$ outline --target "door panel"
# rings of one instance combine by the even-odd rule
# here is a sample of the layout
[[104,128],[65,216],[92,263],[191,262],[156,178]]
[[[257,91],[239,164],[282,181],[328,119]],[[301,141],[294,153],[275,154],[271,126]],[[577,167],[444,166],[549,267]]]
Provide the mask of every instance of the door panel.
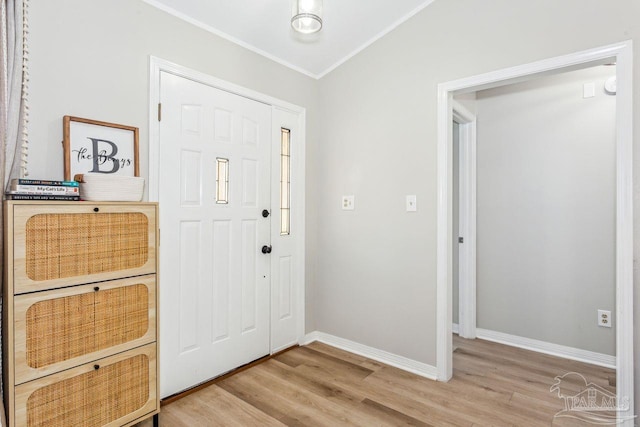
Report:
[[201,177],[202,173],[200,169],[201,159],[201,153],[193,151],[183,150],[181,153],[181,160],[180,171],[181,175],[180,180],[181,184],[181,206],[191,205],[196,206],[202,204],[200,188],[202,184],[201,181]]
[[161,76],[160,168],[159,179],[160,222],[163,240],[160,262],[162,270],[161,293],[161,365],[168,368],[161,370],[161,396],[165,397],[217,376],[269,353],[269,311],[270,257],[261,253],[261,246],[270,244],[270,218],[263,218],[260,212],[270,206],[271,107],[206,85],[163,72]]
[[257,307],[256,300],[256,278],[254,273],[256,269],[257,259],[257,249],[258,245],[257,238],[257,225],[255,220],[242,220],[242,259],[241,268],[242,278],[241,282],[242,288],[241,298],[242,328],[243,333],[256,329],[256,311]]
[[180,239],[180,260],[178,268],[179,274],[179,296],[178,300],[179,318],[179,331],[180,349],[181,353],[189,352],[198,348],[198,331],[199,327],[198,304],[199,296],[198,279],[198,275],[201,270],[199,259],[197,256],[190,256],[192,252],[199,253],[201,246],[200,242],[201,228],[201,223],[194,221],[180,221]]
[[277,292],[279,297],[277,307],[279,316],[279,320],[285,320],[290,318],[293,316],[292,305],[292,271],[293,267],[292,262],[292,256],[281,256],[279,259],[279,268],[278,270],[279,276]]
[[213,251],[213,287],[212,304],[211,309],[213,314],[212,319],[212,342],[220,341],[229,337],[229,313],[230,283],[231,257],[230,258],[231,246],[231,221],[225,220],[213,221],[213,240],[214,244]]

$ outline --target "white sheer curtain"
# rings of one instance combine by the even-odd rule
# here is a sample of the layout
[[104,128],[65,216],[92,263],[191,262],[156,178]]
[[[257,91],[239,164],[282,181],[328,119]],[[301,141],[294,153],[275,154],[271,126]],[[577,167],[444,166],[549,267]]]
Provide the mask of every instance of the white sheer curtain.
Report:
[[[27,42],[28,30],[27,20],[28,0],[1,0],[1,14],[0,31],[1,44],[0,85],[0,178],[5,190],[11,179],[26,175],[28,108],[27,104],[28,86],[28,70],[27,66],[28,54]],[[0,423],[6,427],[6,415],[4,411],[4,405],[0,405]],[[3,227],[2,209],[0,211],[0,232]],[[0,260],[3,259],[2,246],[0,246]],[[3,277],[2,267],[0,267],[0,278]]]
[[28,108],[27,104],[28,88],[28,49],[27,45],[28,25],[26,18],[28,10],[28,0],[2,0],[2,55],[3,59],[2,76],[3,95],[2,102],[2,122],[0,126],[3,146],[1,151],[4,156],[0,171],[6,189],[10,179],[26,175]]

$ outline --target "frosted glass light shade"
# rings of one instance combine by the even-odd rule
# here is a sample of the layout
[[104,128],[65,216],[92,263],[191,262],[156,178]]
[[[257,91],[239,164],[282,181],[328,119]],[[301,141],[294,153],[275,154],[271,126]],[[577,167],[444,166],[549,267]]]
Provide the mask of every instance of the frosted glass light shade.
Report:
[[322,27],[322,0],[293,0],[292,5],[292,13],[291,24],[294,30],[304,34],[310,34],[319,31]]

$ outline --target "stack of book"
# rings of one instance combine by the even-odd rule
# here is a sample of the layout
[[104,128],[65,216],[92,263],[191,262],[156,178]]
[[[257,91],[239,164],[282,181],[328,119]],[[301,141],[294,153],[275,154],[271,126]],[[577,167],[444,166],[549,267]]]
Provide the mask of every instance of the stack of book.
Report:
[[79,183],[74,181],[58,181],[42,180],[20,179],[12,179],[9,190],[6,194],[7,200],[44,200],[67,201],[76,201],[80,200],[79,193]]

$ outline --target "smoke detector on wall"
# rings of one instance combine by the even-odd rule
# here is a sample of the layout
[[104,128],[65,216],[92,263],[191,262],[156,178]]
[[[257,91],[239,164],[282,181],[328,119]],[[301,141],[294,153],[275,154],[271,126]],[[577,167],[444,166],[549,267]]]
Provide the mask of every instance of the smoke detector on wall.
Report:
[[615,95],[617,92],[617,81],[616,76],[613,76],[606,80],[604,86],[605,92],[610,95]]

